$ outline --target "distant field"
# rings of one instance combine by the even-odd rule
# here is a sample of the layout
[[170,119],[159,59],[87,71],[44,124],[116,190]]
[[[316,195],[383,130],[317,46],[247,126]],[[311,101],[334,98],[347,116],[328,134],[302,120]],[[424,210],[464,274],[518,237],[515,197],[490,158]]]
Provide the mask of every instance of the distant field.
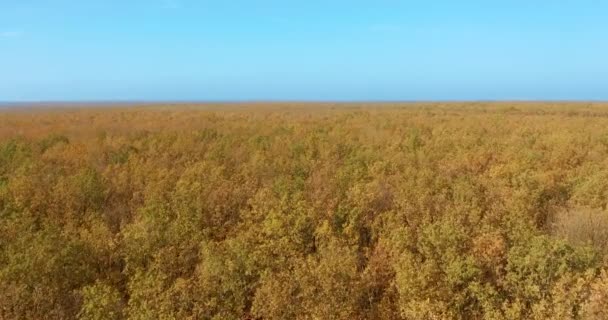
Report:
[[2,105],[0,112],[0,319],[555,319],[605,319],[608,301],[608,103],[529,102],[339,103],[196,103]]

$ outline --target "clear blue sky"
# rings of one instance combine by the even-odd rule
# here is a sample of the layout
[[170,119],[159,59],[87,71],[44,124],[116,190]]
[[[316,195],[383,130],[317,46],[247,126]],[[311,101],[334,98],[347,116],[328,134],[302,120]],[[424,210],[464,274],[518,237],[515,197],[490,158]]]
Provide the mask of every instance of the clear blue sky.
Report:
[[0,101],[21,100],[384,100],[476,100],[499,99],[608,100],[608,1],[573,0],[451,1],[259,0],[0,0]]

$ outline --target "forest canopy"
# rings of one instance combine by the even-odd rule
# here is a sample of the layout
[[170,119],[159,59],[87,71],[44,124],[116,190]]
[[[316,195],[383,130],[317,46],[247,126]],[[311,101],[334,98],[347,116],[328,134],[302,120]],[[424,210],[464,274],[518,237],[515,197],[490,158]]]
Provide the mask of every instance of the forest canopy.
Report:
[[608,103],[430,103],[408,104],[275,104],[153,106],[90,108],[14,109],[0,111],[0,319],[538,319],[605,319],[608,302]]

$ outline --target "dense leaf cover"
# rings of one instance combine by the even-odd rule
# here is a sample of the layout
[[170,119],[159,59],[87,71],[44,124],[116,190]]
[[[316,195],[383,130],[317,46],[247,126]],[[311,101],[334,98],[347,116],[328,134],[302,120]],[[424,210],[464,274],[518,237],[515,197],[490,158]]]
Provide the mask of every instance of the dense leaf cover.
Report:
[[295,104],[143,107],[92,109],[14,110],[0,111],[0,319],[534,319],[604,319],[608,305],[608,104],[488,103],[423,104]]

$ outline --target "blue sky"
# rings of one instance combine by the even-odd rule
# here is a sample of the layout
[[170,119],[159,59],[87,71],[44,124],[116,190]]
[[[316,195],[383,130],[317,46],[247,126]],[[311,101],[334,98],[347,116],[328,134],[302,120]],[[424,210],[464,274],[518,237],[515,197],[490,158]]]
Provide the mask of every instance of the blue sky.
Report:
[[0,101],[29,100],[503,100],[519,99],[584,100],[608,100],[608,1],[572,0],[480,1],[310,0],[306,1],[252,0],[0,0]]

